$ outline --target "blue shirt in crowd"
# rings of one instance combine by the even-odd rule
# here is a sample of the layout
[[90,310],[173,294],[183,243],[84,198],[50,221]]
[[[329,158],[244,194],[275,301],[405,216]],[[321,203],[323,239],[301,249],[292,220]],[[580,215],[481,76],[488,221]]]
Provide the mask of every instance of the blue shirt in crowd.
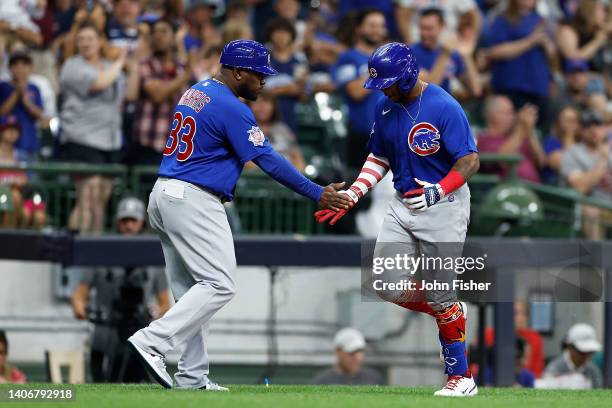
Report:
[[197,50],[202,48],[204,44],[203,43],[200,38],[188,34],[184,36],[183,43],[186,51],[189,52],[194,49]]
[[384,97],[381,92],[372,92],[362,100],[356,101],[349,97],[345,88],[348,83],[358,78],[367,76],[369,54],[365,54],[354,48],[352,48],[341,54],[333,71],[333,78],[341,91],[348,109],[348,120],[350,132],[362,134],[369,134],[374,118],[376,104],[381,97]]
[[[39,148],[39,144],[37,128],[37,121],[26,109],[20,100],[9,114],[15,116],[20,126],[20,132],[21,136],[16,145],[17,149],[27,152],[29,154],[33,154],[37,152]],[[27,89],[28,96],[41,110],[43,107],[42,100],[40,92],[36,86],[32,84],[28,84]],[[9,82],[0,82],[0,104],[4,103],[14,91],[13,85]]]
[[[544,151],[547,157],[554,152],[562,149],[563,147],[561,142],[558,138],[553,135],[549,135],[544,139],[542,143]],[[558,173],[549,167],[545,167],[541,172],[541,177],[543,182],[547,184],[557,184],[558,180]]]
[[[271,76],[266,79],[266,87],[270,89],[281,86],[287,85],[297,81],[296,68],[302,66],[307,70],[307,61],[299,59],[295,54],[287,61],[280,61],[271,54],[270,65],[278,71],[278,75]],[[281,117],[285,123],[295,132],[297,132],[297,126],[295,108],[298,98],[294,96],[279,96],[278,100]]]
[[[536,46],[514,58],[494,61],[491,68],[491,81],[492,87],[496,93],[513,92],[521,92],[542,97],[548,96],[551,75],[545,51],[541,46]],[[530,35],[543,20],[539,14],[534,12],[521,17],[517,24],[513,24],[503,15],[497,16],[486,32],[487,46],[491,47],[502,43],[520,40]]]
[[[442,52],[441,46],[432,50],[425,47],[420,43],[410,46],[416,58],[418,66],[429,71],[433,68],[437,59]],[[450,79],[458,77],[465,71],[465,66],[462,57],[458,52],[455,51],[451,53],[451,57],[449,61],[442,81],[440,85],[444,90],[450,93]]]

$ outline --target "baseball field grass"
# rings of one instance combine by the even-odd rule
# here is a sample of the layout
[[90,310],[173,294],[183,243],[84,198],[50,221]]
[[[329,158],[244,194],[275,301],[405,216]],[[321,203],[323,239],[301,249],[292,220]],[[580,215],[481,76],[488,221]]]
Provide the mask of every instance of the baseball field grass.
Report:
[[[277,385],[233,385],[230,392],[218,392],[167,390],[155,385],[134,385],[87,384],[72,386],[76,393],[76,401],[66,402],[6,402],[6,390],[18,386],[0,385],[0,393],[3,397],[0,406],[39,407],[77,407],[94,408],[101,407],[124,408],[151,408],[155,407],[174,408],[192,407],[203,408],[229,407],[268,408],[308,408],[331,407],[335,408],[422,407],[467,407],[474,408],[517,407],[521,408],[538,407],[587,407],[591,408],[612,406],[612,390],[573,391],[541,390],[510,388],[481,388],[479,395],[473,398],[451,399],[435,398],[431,395],[435,389],[430,387],[365,387]],[[49,384],[31,384],[21,387],[29,389],[48,388]]]

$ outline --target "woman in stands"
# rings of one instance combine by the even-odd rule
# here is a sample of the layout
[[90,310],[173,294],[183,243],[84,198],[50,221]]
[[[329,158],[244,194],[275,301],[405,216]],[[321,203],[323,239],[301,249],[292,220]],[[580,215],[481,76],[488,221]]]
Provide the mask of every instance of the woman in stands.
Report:
[[543,140],[543,146],[547,161],[547,165],[542,171],[541,175],[544,182],[548,184],[557,184],[561,160],[563,153],[573,146],[578,141],[578,133],[580,129],[579,115],[580,113],[576,107],[570,105],[565,107],[560,110],[553,125],[551,134]]
[[598,0],[581,0],[574,16],[570,21],[561,25],[557,33],[557,42],[562,57],[566,60],[581,60],[589,62],[591,70],[603,73],[610,70],[610,64],[612,60],[612,47],[610,40],[612,33],[612,22],[610,14],[605,2]]
[[[76,41],[78,54],[65,62],[60,73],[60,86],[63,104],[60,111],[61,127],[61,142],[60,155],[62,160],[101,165],[118,163],[121,144],[121,110],[124,97],[125,83],[124,68],[128,71],[128,89],[132,88],[131,84],[137,81],[135,64],[129,64],[126,50],[122,51],[118,59],[114,61],[106,59],[102,54],[103,39],[94,24],[84,23],[78,30]],[[112,179],[101,175],[87,175],[77,180],[77,200],[69,219],[69,228],[77,231],[99,233],[103,231],[105,223],[105,211],[112,191]]]

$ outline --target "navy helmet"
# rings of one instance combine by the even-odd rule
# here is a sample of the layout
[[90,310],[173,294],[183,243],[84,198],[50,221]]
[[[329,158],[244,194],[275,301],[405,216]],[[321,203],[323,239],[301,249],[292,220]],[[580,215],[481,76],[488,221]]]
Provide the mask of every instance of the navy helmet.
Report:
[[402,92],[410,92],[414,86],[419,76],[419,68],[415,57],[412,51],[407,45],[397,42],[393,42],[381,46],[375,50],[369,58],[368,63],[368,69],[369,77],[364,84],[364,88],[381,90],[387,88],[398,81]]
[[251,40],[235,40],[226,44],[223,49],[220,58],[220,63],[225,66],[247,69],[253,71],[266,75],[276,75],[278,72],[270,66],[270,54],[268,49],[259,42]]

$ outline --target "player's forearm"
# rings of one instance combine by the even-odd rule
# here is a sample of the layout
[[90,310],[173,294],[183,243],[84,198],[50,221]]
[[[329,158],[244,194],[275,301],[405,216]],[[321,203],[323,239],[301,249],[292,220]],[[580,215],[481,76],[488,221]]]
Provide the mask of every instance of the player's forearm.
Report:
[[354,196],[353,198],[355,202],[366,194],[381,180],[385,177],[389,169],[389,162],[386,158],[370,153],[365,162],[357,178],[349,188],[352,191],[358,196],[356,201]]
[[472,153],[458,159],[453,166],[451,171],[457,171],[463,178],[466,183],[470,178],[478,171],[480,164],[479,157],[478,153]]
[[253,160],[264,172],[274,179],[288,188],[316,202],[319,201],[323,192],[323,188],[302,175],[297,169],[282,156],[273,150],[271,150],[253,159]]

